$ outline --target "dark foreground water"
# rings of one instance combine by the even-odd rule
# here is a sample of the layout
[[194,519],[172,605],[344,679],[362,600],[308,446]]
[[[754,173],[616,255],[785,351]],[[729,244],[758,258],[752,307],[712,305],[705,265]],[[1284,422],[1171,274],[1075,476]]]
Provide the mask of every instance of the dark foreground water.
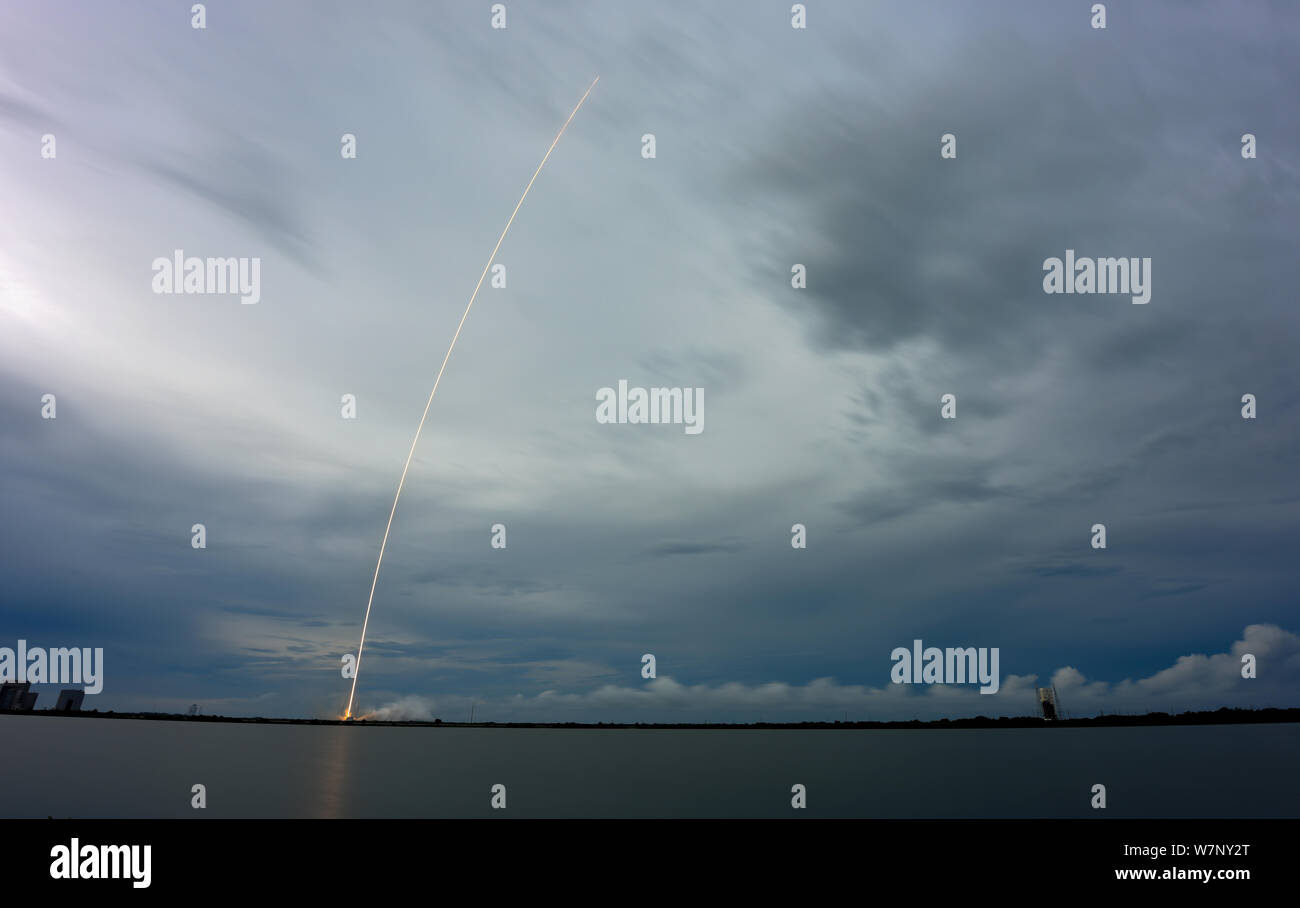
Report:
[[[807,788],[807,816],[874,817],[1084,817],[1102,814],[1089,808],[1094,783],[1107,786],[1107,817],[1300,817],[1300,724],[1273,725],[969,730],[620,730],[273,726],[0,715],[0,742],[6,761],[0,784],[0,817],[586,817],[715,817],[792,816],[791,787],[798,782]],[[207,809],[191,808],[191,787],[206,785]],[[506,810],[491,809],[491,788],[506,785]]]

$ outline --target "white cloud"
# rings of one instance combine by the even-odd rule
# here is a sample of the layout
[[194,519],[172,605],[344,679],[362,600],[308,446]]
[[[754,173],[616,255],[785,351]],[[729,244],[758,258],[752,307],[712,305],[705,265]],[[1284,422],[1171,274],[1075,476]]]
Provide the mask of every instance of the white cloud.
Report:
[[437,704],[433,700],[417,696],[407,696],[382,707],[363,717],[370,719],[389,721],[431,721],[435,718],[434,713]]
[[[842,718],[847,711],[849,720],[886,720],[1035,714],[1036,675],[1004,677],[998,694],[980,695],[976,686],[910,685],[842,685],[830,677],[814,679],[803,686],[777,682],[750,685],[738,682],[688,685],[665,675],[636,688],[609,684],[588,691],[567,693],[552,689],[530,697],[520,694],[501,702],[484,704],[480,714],[495,721],[752,721],[756,719],[798,721]],[[1059,668],[1050,678],[1069,716],[1087,716],[1105,713],[1215,709],[1224,705],[1241,707],[1288,706],[1300,704],[1300,636],[1273,625],[1249,625],[1227,653],[1183,655],[1170,667],[1147,677],[1116,682],[1090,681],[1074,667]],[[407,719],[433,718],[434,702],[407,696],[376,711],[374,718]],[[1258,678],[1241,678],[1241,656],[1250,653],[1258,660]]]

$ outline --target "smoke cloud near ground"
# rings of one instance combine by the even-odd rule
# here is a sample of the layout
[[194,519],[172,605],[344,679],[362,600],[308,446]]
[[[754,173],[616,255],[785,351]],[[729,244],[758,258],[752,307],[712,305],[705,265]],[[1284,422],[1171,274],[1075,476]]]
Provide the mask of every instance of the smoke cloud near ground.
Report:
[[[733,721],[868,721],[1037,715],[1036,687],[1054,685],[1068,716],[1081,717],[1120,713],[1179,712],[1227,706],[1249,708],[1294,706],[1294,692],[1300,688],[1300,636],[1273,625],[1250,625],[1224,653],[1183,655],[1168,667],[1146,677],[1116,681],[1090,680],[1073,667],[1064,666],[1042,680],[1036,675],[1007,675],[996,694],[982,695],[974,685],[845,685],[832,678],[818,678],[801,685],[778,682],[761,683],[685,684],[667,676],[646,681],[643,686],[605,685],[588,692],[545,691],[532,697],[521,694],[498,701],[477,701],[476,714],[480,721],[535,721],[698,722]],[[365,718],[399,721],[465,721],[469,714],[469,700],[407,696],[384,705]],[[1255,656],[1257,677],[1242,684],[1243,656]],[[887,675],[887,653],[880,657]]]

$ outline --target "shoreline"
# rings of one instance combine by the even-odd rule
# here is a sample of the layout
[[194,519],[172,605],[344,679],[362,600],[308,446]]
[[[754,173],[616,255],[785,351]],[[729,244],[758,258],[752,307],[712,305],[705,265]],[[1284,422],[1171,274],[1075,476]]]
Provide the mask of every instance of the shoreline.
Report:
[[891,729],[957,729],[1087,727],[1144,727],[1300,723],[1300,708],[1276,708],[1248,709],[1222,707],[1212,711],[1192,711],[1176,714],[1159,712],[1136,715],[1121,714],[1047,721],[1033,716],[925,720],[770,722],[746,723],[608,723],[552,722],[447,722],[440,720],[414,720],[322,719],[212,716],[161,713],[100,711],[58,712],[50,710],[0,711],[0,715],[68,719],[91,718],[146,721],[173,721],[203,723],[369,727],[470,728],[528,728],[600,730],[625,729],[805,730],[836,729],[886,730]]

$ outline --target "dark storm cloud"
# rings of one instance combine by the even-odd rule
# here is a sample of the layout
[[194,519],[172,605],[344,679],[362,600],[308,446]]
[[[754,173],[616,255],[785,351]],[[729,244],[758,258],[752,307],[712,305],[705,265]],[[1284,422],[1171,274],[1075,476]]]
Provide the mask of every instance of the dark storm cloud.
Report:
[[738,551],[742,548],[739,544],[720,542],[667,541],[648,548],[648,553],[656,557],[667,557],[679,555],[691,555]]
[[[1095,366],[1185,351],[1190,334],[1208,343],[1206,327],[1185,324],[1176,290],[1256,288],[1255,242],[1273,246],[1278,226],[1296,227],[1271,191],[1207,177],[1238,152],[1240,133],[1252,128],[1285,138],[1295,125],[1278,119],[1269,97],[1249,94],[1236,82],[1193,72],[1194,85],[1172,85],[1164,73],[1138,63],[1113,67],[1122,52],[1050,30],[1038,40],[979,31],[979,25],[946,59],[945,75],[903,84],[891,102],[870,102],[851,90],[807,96],[785,120],[773,143],[730,178],[735,193],[771,199],[786,210],[785,224],[772,229],[766,285],[788,288],[778,296],[792,312],[807,313],[812,338],[824,348],[888,351],[911,339],[937,343],[950,355],[1002,370],[1028,369],[1054,339],[1099,334],[1106,339]],[[1083,255],[1154,255],[1156,304],[1166,312],[1159,325],[1119,331],[1116,297],[1098,297],[1073,306],[1042,293],[1042,261],[1069,248]],[[1236,166],[1254,168],[1293,196],[1297,185],[1277,163],[1238,160]],[[808,265],[807,290],[789,290],[788,261]],[[939,135],[951,132],[957,136],[957,159],[939,160]],[[863,60],[859,70],[863,86],[883,77],[886,65]],[[1129,47],[1139,39],[1117,31],[1110,40]],[[1279,78],[1294,76],[1295,65],[1284,63]],[[1214,264],[1194,281],[1178,280]],[[1230,233],[1215,224],[1234,223]]]
[[[811,92],[727,182],[734,193],[783,212],[757,248],[759,288],[806,324],[809,341],[829,353],[861,351],[886,358],[863,389],[845,400],[846,437],[861,445],[875,479],[838,507],[866,527],[945,506],[1020,504],[1037,521],[1074,502],[1114,516],[1204,493],[1207,479],[1236,469],[1238,392],[1261,386],[1287,413],[1296,367],[1274,339],[1297,337],[1287,298],[1298,271],[1278,240],[1296,234],[1294,169],[1285,153],[1247,162],[1238,155],[1241,132],[1254,131],[1286,142],[1297,128],[1260,86],[1294,79],[1297,65],[1265,50],[1284,38],[1244,28],[1225,38],[1213,16],[1177,19],[1184,48],[1233,45],[1247,70],[1226,78],[1183,57],[1157,65],[1144,59],[1145,28],[1110,29],[1104,42],[1071,25],[1026,13],[1007,17],[1026,28],[985,30],[979,16],[940,57],[945,65],[909,81],[894,78],[898,60],[865,56],[856,65],[859,83]],[[1127,297],[1048,297],[1042,292],[1042,261],[1069,248],[1081,255],[1152,256],[1155,292],[1148,307],[1133,307]],[[1292,460],[1293,434],[1274,422],[1252,452],[1266,461]],[[1233,486],[1252,488],[1251,497],[1294,481],[1272,465]],[[1139,597],[1177,596],[1205,590],[1205,581],[1156,583]],[[1055,426],[1093,427],[1065,461]],[[939,420],[939,395],[951,391],[959,397],[959,419]],[[808,266],[807,290],[789,289],[789,262]],[[1167,537],[1144,551],[1148,558],[1176,557],[1175,540]],[[957,136],[957,159],[939,159],[941,134]],[[1241,498],[1220,498],[1221,512],[1241,511]],[[1142,21],[1153,28],[1169,18],[1168,8]],[[884,81],[893,89],[883,96],[865,88]],[[1094,576],[1111,568],[1069,571]]]
[[61,124],[47,112],[14,96],[4,93],[0,93],[0,119],[5,119],[25,127],[38,128],[45,128],[56,127]]
[[329,627],[331,622],[305,615],[300,610],[279,609],[226,602],[215,605],[220,611],[235,614],[249,615],[280,619],[292,623],[296,626],[311,627]]
[[315,246],[305,212],[290,194],[287,168],[250,139],[219,154],[204,155],[176,152],[167,160],[143,160],[138,164],[144,172],[157,179],[167,181],[236,218],[252,232],[242,245],[246,249],[254,246],[253,238],[270,243],[294,260],[318,272],[325,266]]
[[1116,565],[1106,565],[1090,564],[1077,560],[1060,559],[1025,565],[1023,571],[1037,577],[1093,577],[1110,575],[1120,572],[1122,568]]
[[640,358],[637,365],[646,371],[646,383],[658,383],[673,386],[687,385],[705,388],[710,395],[723,393],[743,383],[746,377],[745,364],[737,354],[726,351],[684,350],[679,352],[655,351]]
[[[886,686],[890,647],[921,637],[1001,646],[1018,695],[1064,665],[1105,680],[1152,677],[1187,652],[1218,653],[1209,702],[1238,702],[1225,650],[1235,640],[1293,650],[1294,604],[1300,365],[1294,314],[1297,126],[1279,88],[1296,83],[1295,15],[1147,3],[1094,34],[1080,8],[958,4],[817,7],[808,34],[791,34],[786,8],[606,4],[510,8],[510,29],[490,32],[485,8],[302,9],[231,5],[247,47],[211,41],[189,67],[153,57],[161,24],[142,11],[119,38],[146,67],[104,66],[114,96],[155,95],[109,114],[75,93],[49,108],[85,133],[92,167],[128,162],[134,182],[101,195],[102,176],[67,167],[46,183],[0,173],[33,248],[0,249],[0,315],[6,317],[0,428],[4,625],[107,645],[114,705],[209,698],[231,712],[329,713],[340,690],[339,656],[354,649],[397,474],[432,375],[489,244],[558,123],[597,70],[603,79],[548,167],[507,245],[511,288],[486,295],[471,319],[414,462],[377,589],[362,695],[368,705],[437,692],[440,711],[486,696],[546,719],[558,705],[592,721],[699,703],[688,718],[754,718],[754,709],[914,711]],[[282,251],[293,290],[238,313],[207,300],[153,298],[142,268],[181,229],[236,244],[219,255]],[[595,425],[591,392],[625,377],[634,384],[705,387],[709,419],[701,437]],[[1064,253],[1153,257],[1153,300],[1043,296],[1041,262]],[[0,114],[28,129],[43,115],[4,94]],[[36,417],[44,384],[61,393],[57,424]],[[361,158],[343,163],[336,142],[345,129],[361,132]],[[50,74],[29,66],[21,97],[45,98]],[[343,424],[336,409],[342,391],[358,391],[362,418]],[[1242,131],[1258,132],[1264,154],[1248,163],[1236,151]],[[639,673],[643,652],[660,658],[660,683],[646,686]],[[1238,418],[1241,392],[1259,394],[1261,420]],[[1088,528],[1107,522],[1112,547],[1091,551]],[[490,548],[488,527],[509,523],[509,551]],[[208,524],[209,549],[189,549],[191,523]],[[809,266],[808,290],[789,288],[791,263]],[[642,133],[659,134],[659,159],[639,157]],[[940,160],[939,136],[957,134],[958,159]],[[958,419],[940,419],[939,396],[957,393]],[[790,548],[793,522],[808,525],[809,549]],[[70,39],[51,17],[48,47]]]
[[960,414],[982,421],[991,421],[1005,414],[1016,405],[1015,396],[996,386],[972,382],[973,370],[964,364],[959,369],[950,366],[939,374],[897,360],[881,368],[859,392],[850,395],[843,415],[854,425],[848,431],[856,441],[866,437],[860,430],[871,427],[903,426],[912,431],[927,433],[940,430],[944,427],[939,410],[941,395],[952,390],[959,381],[962,388]]
[[987,476],[983,476],[966,464],[962,466],[970,475],[962,477],[920,474],[913,480],[901,482],[898,488],[883,491],[876,489],[861,494],[843,503],[840,509],[863,524],[876,524],[939,505],[953,505],[982,503],[1010,495],[1010,491],[994,486]]
[[528,570],[518,565],[497,566],[485,564],[453,564],[443,567],[418,570],[408,576],[410,581],[419,584],[432,584],[448,589],[471,589],[496,595],[508,596],[518,594],[526,595],[542,593],[559,589],[558,584],[544,582],[524,572]]

